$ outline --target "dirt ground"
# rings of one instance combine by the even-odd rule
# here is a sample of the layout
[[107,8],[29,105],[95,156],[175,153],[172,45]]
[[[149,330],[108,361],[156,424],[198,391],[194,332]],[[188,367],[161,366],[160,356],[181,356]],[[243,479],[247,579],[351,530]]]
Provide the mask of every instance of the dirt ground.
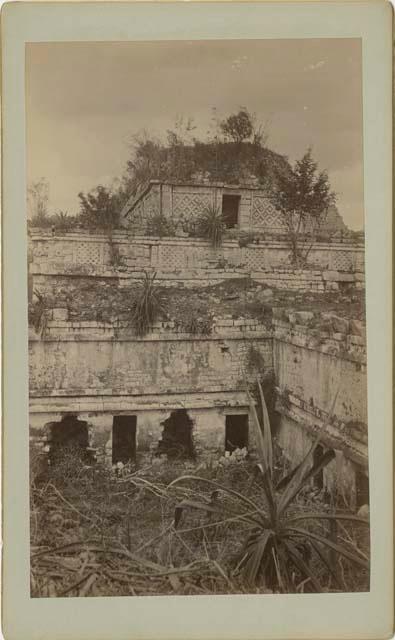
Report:
[[[364,321],[365,315],[364,293],[352,287],[347,291],[322,293],[304,292],[272,288],[246,278],[229,280],[204,288],[184,289],[178,286],[170,288],[157,285],[157,292],[162,306],[157,320],[173,320],[188,324],[188,320],[194,317],[203,319],[209,324],[214,317],[227,317],[236,319],[241,317],[261,319],[269,317],[273,308],[314,311],[317,321],[321,312],[333,312],[344,318]],[[45,301],[47,308],[68,306],[70,319],[106,321],[125,320],[130,318],[135,290],[135,286],[119,288],[104,279],[89,282],[75,278],[72,285],[56,287],[51,295],[46,297]],[[31,305],[31,316],[35,305]]]

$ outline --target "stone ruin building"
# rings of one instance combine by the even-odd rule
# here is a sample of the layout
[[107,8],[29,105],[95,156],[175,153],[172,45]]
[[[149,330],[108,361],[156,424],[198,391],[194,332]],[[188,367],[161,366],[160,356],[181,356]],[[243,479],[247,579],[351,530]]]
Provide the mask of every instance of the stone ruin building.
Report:
[[[254,446],[244,380],[260,375],[271,382],[271,411],[277,444],[293,463],[302,458],[317,431],[325,424],[337,389],[336,414],[326,427],[320,446],[335,448],[336,458],[316,480],[328,492],[338,491],[352,508],[368,502],[366,336],[364,316],[351,301],[364,299],[364,240],[343,235],[345,226],[336,210],[328,218],[327,237],[316,241],[305,269],[295,269],[289,261],[289,248],[276,211],[262,189],[214,184],[172,184],[153,181],[128,202],[123,212],[125,227],[109,234],[80,230],[62,233],[31,228],[29,238],[29,289],[31,316],[29,331],[30,399],[30,437],[32,446],[48,455],[63,441],[73,441],[110,465],[131,460],[140,465],[163,453],[171,457],[174,442],[192,464],[200,464],[238,448]],[[145,236],[141,224],[153,210],[178,221],[192,218],[214,199],[221,205],[225,221],[231,232],[216,249],[207,241],[180,231],[169,237]],[[175,311],[154,324],[144,336],[136,335],[127,318],[128,296],[144,273],[155,273],[157,283],[175,305]],[[205,326],[200,326],[199,308],[209,300]],[[246,243],[240,241],[241,232],[264,232]],[[114,296],[126,303],[122,313],[118,313]],[[184,321],[189,305],[193,316]]]
[[[178,228],[187,228],[201,213],[205,207],[212,205],[220,209],[227,229],[235,229],[240,232],[259,232],[283,235],[286,230],[281,214],[277,211],[269,195],[262,187],[251,184],[229,184],[208,180],[202,181],[193,181],[186,183],[152,180],[141,187],[136,194],[129,199],[122,211],[122,216],[127,217],[129,228],[136,230],[141,229],[149,216],[159,214],[173,221]],[[335,207],[331,207],[320,229],[320,235],[341,234],[347,232],[347,227]]]

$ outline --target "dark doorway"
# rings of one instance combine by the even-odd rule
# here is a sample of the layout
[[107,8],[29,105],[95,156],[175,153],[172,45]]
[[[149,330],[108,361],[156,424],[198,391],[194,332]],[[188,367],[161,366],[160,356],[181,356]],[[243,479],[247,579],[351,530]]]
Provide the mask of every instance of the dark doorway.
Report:
[[222,218],[224,223],[227,228],[235,228],[238,224],[238,217],[239,211],[240,195],[223,195],[222,200]]
[[69,415],[62,418],[60,422],[52,424],[50,430],[50,448],[49,457],[51,464],[55,463],[67,453],[72,453],[84,460],[87,460],[89,456],[88,451],[89,442],[87,421],[79,421],[75,415]]
[[121,462],[125,464],[135,459],[136,453],[136,429],[137,417],[134,415],[122,415],[120,416],[114,416],[113,420],[112,437],[112,463],[115,464]]
[[363,505],[369,505],[369,478],[364,473],[357,471],[355,476],[356,484],[356,503],[357,509]]
[[[324,486],[324,480],[323,469],[321,469],[314,477],[314,485],[317,489],[322,490]],[[313,465],[317,464],[324,454],[324,450],[322,446],[318,445],[315,449],[313,453]]]
[[192,434],[193,422],[185,409],[180,409],[172,412],[169,418],[162,423],[163,427],[162,439],[159,443],[158,450],[158,454],[166,454],[170,458],[194,458],[195,454]]
[[238,414],[234,415],[227,415],[225,425],[225,451],[229,451],[231,453],[236,449],[241,449],[248,446],[248,414]]

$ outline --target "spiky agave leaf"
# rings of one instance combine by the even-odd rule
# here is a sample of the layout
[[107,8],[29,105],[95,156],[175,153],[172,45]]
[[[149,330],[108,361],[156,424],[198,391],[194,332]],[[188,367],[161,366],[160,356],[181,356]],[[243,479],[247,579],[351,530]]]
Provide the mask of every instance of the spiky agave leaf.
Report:
[[343,546],[333,542],[323,536],[304,529],[293,527],[287,527],[283,532],[284,536],[295,538],[299,538],[301,537],[305,540],[312,540],[318,542],[341,555],[355,564],[365,569],[369,569],[369,563],[367,559],[350,551]]
[[270,519],[270,523],[272,527],[275,527],[277,516],[277,506],[274,488],[269,470],[264,468],[262,464],[259,463],[255,465],[255,478],[259,475],[261,478],[267,505],[268,507]]
[[252,584],[255,583],[257,576],[265,558],[265,554],[268,550],[268,544],[273,534],[272,530],[266,529],[255,539],[246,545],[246,553],[245,560],[242,567],[244,575],[248,583]]
[[329,416],[322,429],[314,440],[308,452],[296,469],[294,475],[290,474],[291,477],[287,486],[279,501],[278,508],[278,515],[284,514],[284,512],[309,479],[315,475],[333,459],[333,453],[329,452],[325,453],[314,465],[313,460],[313,454],[321,439],[321,434],[329,422],[333,414],[337,398],[338,392],[337,392],[334,399]]
[[201,502],[192,500],[184,500],[175,506],[174,521],[174,527],[177,528],[180,522],[183,513],[185,509],[190,509],[200,511],[207,513],[211,513],[220,514],[229,513],[233,515],[238,512],[231,511],[222,507],[216,506],[210,503]]
[[296,522],[303,520],[310,520],[314,519],[325,520],[339,520],[352,521],[361,524],[369,525],[369,520],[363,517],[350,514],[334,513],[318,512],[316,513],[311,512],[304,514],[297,515],[287,518],[287,525]]
[[133,306],[132,319],[135,330],[137,335],[142,336],[146,334],[154,322],[159,314],[164,310],[155,284],[156,272],[151,275],[146,271],[144,271],[144,277],[138,282],[137,291]]
[[254,429],[256,438],[257,450],[258,456],[264,473],[268,472],[271,473],[268,464],[268,458],[266,449],[266,445],[262,431],[256,408],[255,403],[248,389],[247,382],[246,384],[246,393],[249,404],[250,413],[252,417],[252,422]]
[[266,463],[270,473],[272,476],[273,466],[273,459],[272,436],[270,422],[267,407],[262,388],[261,383],[257,377],[257,384],[259,392],[262,412],[263,424],[263,444],[264,454],[266,458]]
[[331,575],[338,587],[341,587],[341,585],[337,574],[333,566],[331,561],[326,556],[324,552],[316,541],[310,539],[309,542],[312,548],[316,553],[318,557],[322,563],[326,568]]
[[298,570],[302,577],[309,579],[314,588],[317,592],[321,591],[321,586],[319,582],[316,578],[313,572],[305,561],[297,548],[291,540],[283,539],[282,543],[287,550],[289,558]]
[[222,218],[222,214],[219,208],[212,204],[205,207],[205,208],[199,222],[200,232],[206,238],[211,241],[212,246],[215,248],[221,246],[224,229],[224,222]]
[[256,522],[261,526],[267,524],[266,513],[264,510],[251,500],[242,494],[213,480],[199,476],[189,475],[185,475],[177,478],[170,483],[169,482],[168,488],[172,487],[181,482],[188,481],[194,481],[206,483],[219,489],[226,495],[233,498],[247,506],[251,509],[251,513],[257,514]]

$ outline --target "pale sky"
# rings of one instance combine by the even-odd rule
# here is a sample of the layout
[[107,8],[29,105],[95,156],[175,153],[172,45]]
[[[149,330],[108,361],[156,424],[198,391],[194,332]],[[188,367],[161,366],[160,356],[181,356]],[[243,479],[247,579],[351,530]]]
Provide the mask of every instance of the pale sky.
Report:
[[72,214],[78,211],[78,191],[87,191],[99,184],[107,185],[121,176],[130,153],[127,144],[132,135],[142,129],[161,136],[173,125],[177,116],[193,117],[197,127],[195,134],[203,139],[210,124],[213,106],[222,118],[244,106],[267,125],[269,137],[266,146],[294,161],[311,146],[320,168],[328,171],[331,184],[338,197],[338,208],[348,226],[355,229],[363,228],[363,174],[361,44],[357,39],[308,39],[304,40],[232,40],[113,43],[33,43],[26,46],[27,142],[27,182],[44,177],[50,182],[50,207],[52,211],[65,210]]

